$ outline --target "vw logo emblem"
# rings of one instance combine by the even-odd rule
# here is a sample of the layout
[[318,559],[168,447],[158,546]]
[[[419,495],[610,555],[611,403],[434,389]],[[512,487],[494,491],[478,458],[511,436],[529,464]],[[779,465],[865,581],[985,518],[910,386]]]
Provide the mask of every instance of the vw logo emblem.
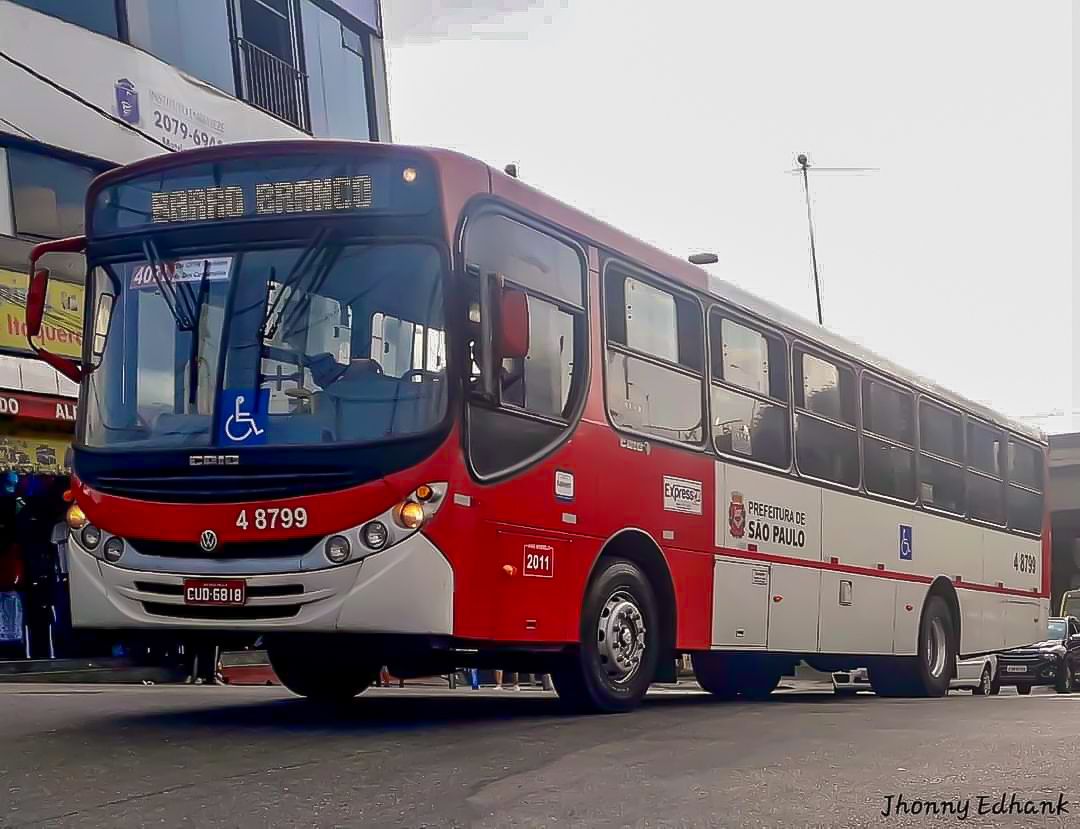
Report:
[[214,531],[208,529],[202,532],[200,538],[200,547],[206,552],[212,552],[218,547],[218,537]]

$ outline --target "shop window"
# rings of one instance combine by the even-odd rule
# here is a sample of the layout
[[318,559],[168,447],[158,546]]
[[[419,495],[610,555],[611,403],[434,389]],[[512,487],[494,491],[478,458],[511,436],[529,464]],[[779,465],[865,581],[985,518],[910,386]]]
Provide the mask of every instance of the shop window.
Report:
[[99,173],[98,169],[37,152],[33,152],[12,146],[6,149],[9,176],[13,199],[16,235],[49,239],[83,234],[85,226],[85,198],[90,181]]
[[301,68],[295,5],[292,0],[235,0],[237,35],[235,42],[239,55],[242,98],[255,106],[301,129],[309,130],[308,97]]
[[333,15],[310,0],[302,0],[300,8],[303,38],[304,64],[307,75],[307,88],[310,107],[310,128],[315,137],[365,139],[373,138],[369,110],[369,93],[371,89],[370,63],[365,60],[367,34],[356,31]]
[[195,77],[208,82],[230,94],[235,94],[236,88],[231,50],[227,4],[221,0],[124,0],[126,6],[128,38],[130,42]]
[[78,26],[112,38],[118,38],[117,0],[13,0],[18,4],[61,19]]

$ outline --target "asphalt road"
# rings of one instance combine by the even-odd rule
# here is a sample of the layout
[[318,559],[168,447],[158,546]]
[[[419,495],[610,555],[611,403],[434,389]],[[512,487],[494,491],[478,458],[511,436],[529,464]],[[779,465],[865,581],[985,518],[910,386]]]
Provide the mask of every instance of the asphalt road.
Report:
[[[885,700],[866,695],[844,700],[823,692],[781,692],[765,703],[717,703],[701,693],[659,692],[631,716],[564,717],[551,696],[535,692],[371,691],[340,712],[317,710],[275,688],[0,685],[0,826],[106,827],[476,826],[481,827],[957,826],[1080,825],[1080,698],[1044,694],[979,698],[958,692],[939,700]],[[978,813],[980,794],[986,809],[1015,793],[1019,802],[1064,799],[1070,812],[1054,818]],[[889,796],[969,804],[966,815],[883,814]]]

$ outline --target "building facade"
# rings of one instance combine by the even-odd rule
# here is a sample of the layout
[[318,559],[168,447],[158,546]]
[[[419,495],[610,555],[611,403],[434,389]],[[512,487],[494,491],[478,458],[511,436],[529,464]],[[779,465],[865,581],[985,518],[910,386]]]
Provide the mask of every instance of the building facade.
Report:
[[[46,365],[27,358],[23,318],[28,250],[36,242],[83,232],[83,201],[90,179],[110,166],[165,152],[227,142],[310,137],[390,141],[385,63],[379,0],[0,0],[0,241],[0,471],[61,473],[74,419],[75,386]],[[57,259],[48,263],[55,276],[44,333],[52,350],[78,358],[81,350],[83,262]]]

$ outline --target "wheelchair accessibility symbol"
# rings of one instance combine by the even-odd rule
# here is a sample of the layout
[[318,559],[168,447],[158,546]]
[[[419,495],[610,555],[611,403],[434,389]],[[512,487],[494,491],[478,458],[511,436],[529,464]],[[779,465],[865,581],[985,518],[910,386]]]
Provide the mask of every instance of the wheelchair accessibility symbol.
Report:
[[913,556],[913,535],[912,526],[900,525],[899,528],[900,532],[899,545],[899,558],[902,560],[911,561]]
[[229,412],[222,426],[222,433],[219,437],[223,443],[232,444],[255,445],[265,443],[268,402],[268,395],[249,390],[224,390],[222,403],[223,412]]

